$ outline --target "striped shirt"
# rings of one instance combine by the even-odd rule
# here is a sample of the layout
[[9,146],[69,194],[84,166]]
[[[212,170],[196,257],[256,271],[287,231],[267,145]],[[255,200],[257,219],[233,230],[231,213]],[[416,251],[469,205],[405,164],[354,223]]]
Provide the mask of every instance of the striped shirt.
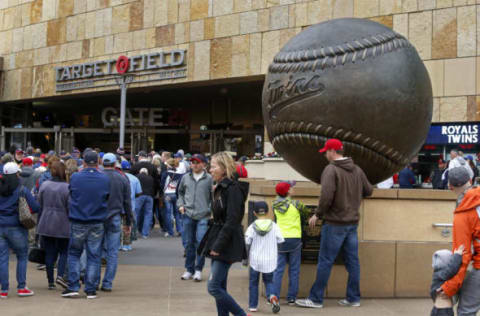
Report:
[[[257,220],[249,226],[245,234],[245,238],[246,244],[251,246],[249,253],[249,260],[251,268],[258,272],[265,273],[271,273],[277,268],[277,243],[283,243],[284,239],[277,224],[270,220]],[[254,228],[256,222],[261,221],[265,224],[272,224],[271,230],[262,236]]]

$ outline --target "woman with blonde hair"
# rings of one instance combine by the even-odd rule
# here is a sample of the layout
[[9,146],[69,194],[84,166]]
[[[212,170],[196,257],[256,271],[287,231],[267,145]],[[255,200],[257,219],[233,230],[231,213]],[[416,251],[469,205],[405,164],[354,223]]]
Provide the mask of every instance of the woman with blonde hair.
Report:
[[212,208],[213,218],[206,236],[199,247],[199,252],[211,259],[211,273],[208,283],[208,292],[215,298],[217,310],[219,316],[229,315],[229,313],[242,316],[247,314],[243,310],[229,294],[227,288],[228,271],[233,263],[242,261],[246,256],[245,242],[242,224],[242,220],[245,212],[245,203],[248,193],[248,183],[237,181],[236,166],[232,157],[227,152],[220,152],[212,156],[210,170],[210,172],[216,184],[213,195]]

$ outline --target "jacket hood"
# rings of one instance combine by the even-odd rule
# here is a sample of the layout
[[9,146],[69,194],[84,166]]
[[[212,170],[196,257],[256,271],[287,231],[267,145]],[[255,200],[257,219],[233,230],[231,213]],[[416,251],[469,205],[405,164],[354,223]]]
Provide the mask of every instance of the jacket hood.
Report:
[[249,190],[249,184],[250,183],[241,181],[229,179],[230,178],[223,178],[218,184],[218,185],[224,187],[222,188],[226,188],[231,184],[235,182],[239,187],[242,194],[243,201],[244,203],[247,199]]
[[466,192],[460,204],[456,208],[454,213],[458,213],[472,210],[479,206],[480,206],[480,187],[474,187],[472,188]]
[[260,235],[260,236],[264,236],[269,232],[270,232],[273,226],[273,221],[269,219],[257,219],[254,223],[253,227],[256,233]]
[[289,197],[281,197],[279,196],[274,200],[272,205],[274,210],[279,212],[283,214],[284,213],[288,210],[289,206],[290,206],[291,200]]
[[353,158],[347,157],[349,158],[346,158],[338,160],[334,160],[332,163],[332,164],[349,172],[352,172],[354,169],[354,163],[352,159]]
[[34,172],[33,168],[29,167],[24,167],[21,169],[20,176],[22,177],[26,177],[26,178],[32,175]]

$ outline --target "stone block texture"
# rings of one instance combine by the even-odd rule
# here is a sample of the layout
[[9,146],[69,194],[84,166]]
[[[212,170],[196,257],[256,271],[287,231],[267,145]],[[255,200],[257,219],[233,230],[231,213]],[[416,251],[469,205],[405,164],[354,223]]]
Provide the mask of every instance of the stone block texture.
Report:
[[[197,81],[264,75],[274,56],[288,40],[310,25],[336,18],[353,17],[370,19],[391,28],[410,40],[424,61],[431,78],[434,101],[433,119],[437,122],[479,119],[480,73],[477,61],[480,55],[480,1],[468,0],[221,0],[11,0],[0,1],[0,56],[5,59],[0,102],[56,96],[54,78],[48,78],[56,65],[66,65],[118,57],[122,55],[132,56],[144,53],[182,48],[187,50],[187,78],[180,80]],[[162,82],[143,83],[138,86],[176,83],[174,79]],[[70,94],[93,92],[87,89],[75,91]],[[47,78],[44,82],[37,82],[40,78]]]

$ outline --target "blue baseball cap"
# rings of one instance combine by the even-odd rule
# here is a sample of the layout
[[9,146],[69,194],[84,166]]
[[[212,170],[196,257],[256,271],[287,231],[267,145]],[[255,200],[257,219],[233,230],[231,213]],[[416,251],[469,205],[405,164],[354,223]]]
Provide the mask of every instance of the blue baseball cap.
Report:
[[100,158],[103,158],[105,154],[104,152],[100,152],[99,155]]
[[112,153],[108,153],[103,156],[103,164],[106,165],[111,165],[115,164],[116,160],[117,160],[115,155]]
[[124,170],[129,170],[131,169],[131,165],[128,161],[124,160],[123,162],[122,160],[121,167]]

